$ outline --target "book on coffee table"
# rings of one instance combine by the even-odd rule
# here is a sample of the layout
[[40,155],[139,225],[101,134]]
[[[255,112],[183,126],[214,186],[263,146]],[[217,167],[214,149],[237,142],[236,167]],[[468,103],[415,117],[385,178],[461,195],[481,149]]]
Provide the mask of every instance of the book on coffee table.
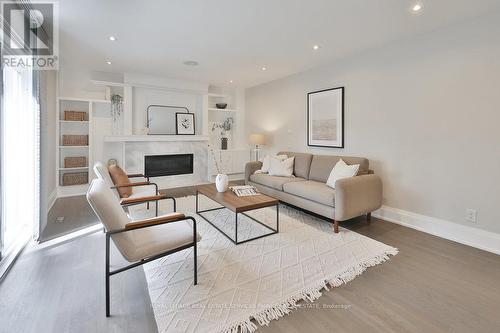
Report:
[[243,185],[239,186],[234,186],[228,187],[238,196],[247,196],[258,195],[259,193],[257,189],[253,186],[247,185]]

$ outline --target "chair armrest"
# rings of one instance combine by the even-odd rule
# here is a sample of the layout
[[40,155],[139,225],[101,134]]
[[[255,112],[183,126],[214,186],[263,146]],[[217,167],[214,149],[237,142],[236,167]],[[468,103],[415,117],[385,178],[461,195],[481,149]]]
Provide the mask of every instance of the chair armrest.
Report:
[[141,228],[162,224],[179,221],[186,219],[185,214],[181,213],[172,213],[157,217],[140,220],[128,223],[125,226],[125,231]]
[[127,177],[130,178],[140,178],[138,177],[142,178],[144,178],[146,177],[142,174],[128,174]]
[[120,200],[120,204],[123,205],[127,205],[141,203],[145,203],[153,201],[156,201],[164,199],[168,199],[172,198],[168,196],[163,194],[159,194],[161,195],[146,196],[134,198],[124,198]]
[[246,163],[245,168],[245,182],[246,184],[249,180],[251,175],[255,173],[255,171],[260,170],[262,166],[262,162],[258,161],[252,161],[254,162],[250,162]]
[[151,183],[146,181],[142,182],[138,182],[125,184],[116,184],[112,187],[111,188],[113,189],[129,187],[139,186],[154,185],[155,185],[155,183]]
[[372,174],[364,175],[340,179],[336,181],[335,188],[335,220],[342,221],[374,211],[381,207],[382,203],[382,198],[383,188],[381,179],[377,175]]

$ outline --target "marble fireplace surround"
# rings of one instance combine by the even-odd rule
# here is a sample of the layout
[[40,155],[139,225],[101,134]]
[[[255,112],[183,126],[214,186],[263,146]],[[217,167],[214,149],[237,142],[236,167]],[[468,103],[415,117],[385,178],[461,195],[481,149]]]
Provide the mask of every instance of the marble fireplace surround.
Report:
[[183,140],[179,141],[174,140],[170,141],[146,141],[122,141],[125,166],[128,173],[144,173],[144,156],[149,155],[188,154],[193,154],[193,174],[176,175],[150,178],[152,182],[157,183],[160,189],[187,186],[192,186],[200,184],[207,183],[208,175],[208,140],[194,141]]

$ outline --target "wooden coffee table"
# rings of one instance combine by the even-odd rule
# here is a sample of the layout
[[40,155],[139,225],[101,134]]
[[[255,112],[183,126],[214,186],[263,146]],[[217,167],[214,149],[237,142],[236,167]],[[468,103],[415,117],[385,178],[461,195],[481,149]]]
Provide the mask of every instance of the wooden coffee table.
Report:
[[[279,200],[266,195],[260,194],[252,196],[244,196],[240,197],[235,194],[229,189],[223,193],[218,192],[214,184],[203,185],[197,186],[196,197],[196,213],[200,216],[230,240],[236,245],[274,234],[279,233]],[[228,209],[235,213],[235,234],[233,238],[218,227],[211,221],[202,215],[202,213],[222,209]],[[265,234],[241,241],[238,241],[238,214],[242,214],[253,221],[260,224],[270,230],[271,232]],[[267,225],[244,213],[249,211],[273,206],[276,206],[276,230]],[[221,207],[203,210],[199,210],[199,203],[198,196],[201,194],[223,206]]]

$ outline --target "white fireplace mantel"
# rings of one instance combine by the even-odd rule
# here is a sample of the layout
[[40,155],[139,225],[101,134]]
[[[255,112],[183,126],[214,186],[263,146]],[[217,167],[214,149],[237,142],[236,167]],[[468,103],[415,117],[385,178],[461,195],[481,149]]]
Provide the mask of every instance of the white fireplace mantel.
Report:
[[174,142],[178,141],[182,142],[195,141],[209,141],[209,137],[200,135],[123,135],[119,136],[104,136],[104,142]]

